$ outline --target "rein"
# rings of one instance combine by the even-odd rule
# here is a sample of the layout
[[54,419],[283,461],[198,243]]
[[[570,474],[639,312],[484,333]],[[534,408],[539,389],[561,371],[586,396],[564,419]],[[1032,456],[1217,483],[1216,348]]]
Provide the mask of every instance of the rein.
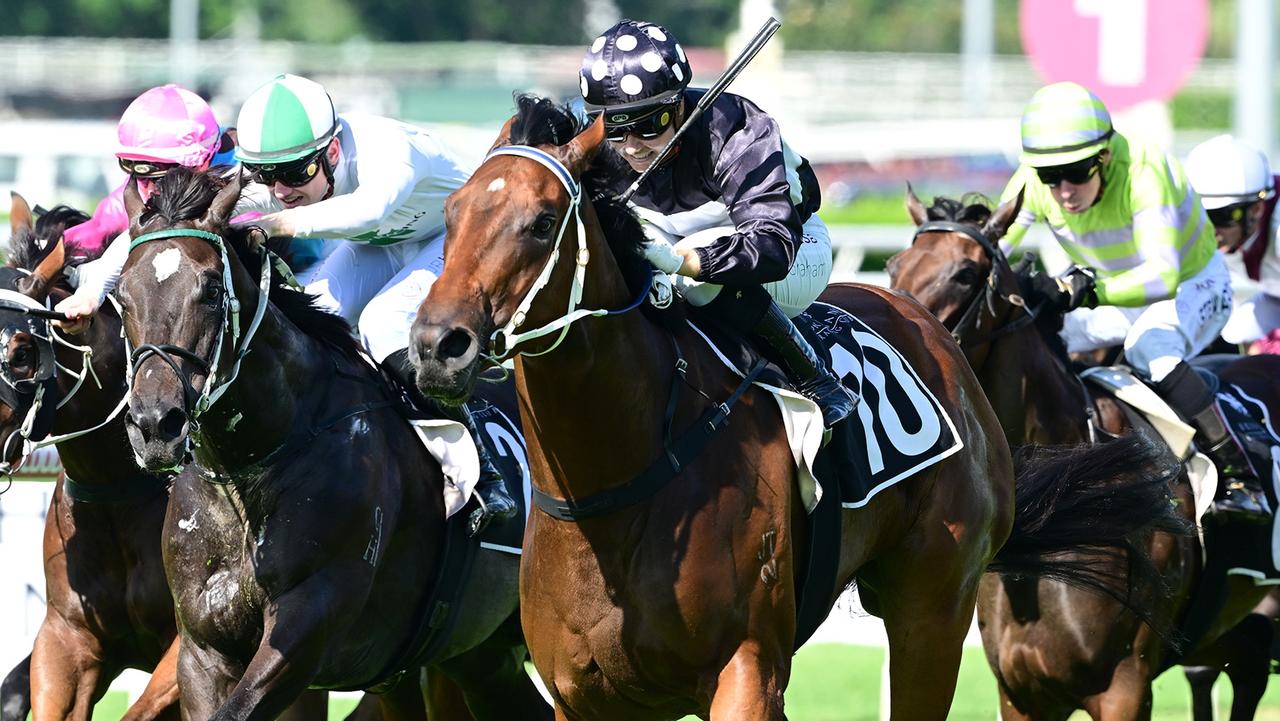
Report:
[[994,318],[996,313],[995,300],[999,298],[1016,307],[1024,308],[1024,314],[1017,319],[1000,327],[971,343],[969,347],[980,347],[1004,335],[1014,332],[1035,322],[1043,304],[1030,309],[1021,295],[1016,293],[1005,295],[998,290],[999,271],[1003,269],[1012,272],[1005,255],[998,246],[979,230],[967,224],[950,221],[937,220],[926,222],[918,226],[912,239],[912,244],[920,235],[931,232],[951,232],[958,233],[972,240],[982,248],[991,262],[991,268],[987,275],[985,288],[976,293],[951,331],[952,338],[962,347],[964,332],[971,327],[976,329],[982,306],[986,305],[988,313]]
[[[223,268],[222,317],[221,330],[211,359],[206,360],[187,349],[171,345],[143,344],[129,353],[131,368],[128,377],[130,390],[141,365],[152,356],[158,357],[171,368],[183,384],[185,409],[194,430],[198,430],[198,418],[216,402],[237,378],[241,363],[250,350],[250,344],[259,327],[267,309],[271,278],[271,254],[264,246],[260,248],[262,261],[259,289],[259,302],[249,325],[241,338],[240,317],[241,303],[235,294],[230,260],[225,241],[221,235],[201,230],[175,228],[143,234],[130,242],[129,252],[147,242],[172,238],[192,237],[207,241],[217,249],[221,257]],[[202,389],[197,395],[189,376],[183,373],[174,355],[190,361],[207,377]],[[233,364],[225,380],[217,378],[225,341],[230,334],[234,357]]]

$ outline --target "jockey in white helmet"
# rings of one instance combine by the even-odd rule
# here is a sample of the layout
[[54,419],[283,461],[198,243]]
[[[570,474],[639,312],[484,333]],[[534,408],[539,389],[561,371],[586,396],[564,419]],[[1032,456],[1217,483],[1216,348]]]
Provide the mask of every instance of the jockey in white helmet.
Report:
[[1252,146],[1229,135],[1220,135],[1201,143],[1192,150],[1187,159],[1188,178],[1201,197],[1214,228],[1220,251],[1224,253],[1236,288],[1257,285],[1259,292],[1236,307],[1222,332],[1222,337],[1230,343],[1253,344],[1280,329],[1280,245],[1275,240],[1280,217],[1275,211],[1277,202],[1276,181],[1265,154]]

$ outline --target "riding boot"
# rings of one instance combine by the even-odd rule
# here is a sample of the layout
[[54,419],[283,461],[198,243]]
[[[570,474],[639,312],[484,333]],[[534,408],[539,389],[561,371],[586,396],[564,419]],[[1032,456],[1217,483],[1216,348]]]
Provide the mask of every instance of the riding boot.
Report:
[[1214,506],[1214,513],[1223,519],[1258,524],[1270,522],[1271,511],[1259,479],[1248,461],[1244,450],[1229,431],[1213,393],[1195,370],[1186,363],[1180,363],[1172,372],[1157,384],[1156,390],[1184,420],[1196,430],[1196,446],[1215,463],[1222,479]]
[[449,406],[435,402],[425,397],[417,390],[414,369],[408,357],[408,348],[395,351],[382,361],[382,366],[398,381],[415,405],[420,409],[463,424],[470,434],[477,451],[480,473],[475,489],[480,508],[474,511],[468,519],[468,533],[473,537],[494,521],[502,522],[513,517],[518,508],[507,492],[504,480],[497,469],[467,406]]
[[473,511],[468,519],[468,534],[473,537],[477,535],[493,522],[504,522],[514,517],[518,508],[508,493],[504,480],[494,463],[487,447],[472,417],[470,410],[465,404],[448,409],[456,414],[450,417],[463,423],[467,428],[474,442],[477,452],[480,470],[479,478],[475,487],[477,500],[480,507]]
[[825,427],[830,428],[851,414],[856,406],[855,398],[819,356],[791,320],[774,301],[770,303],[768,308],[753,329],[753,337],[771,351],[771,359],[778,361],[797,391],[817,404],[821,410]]

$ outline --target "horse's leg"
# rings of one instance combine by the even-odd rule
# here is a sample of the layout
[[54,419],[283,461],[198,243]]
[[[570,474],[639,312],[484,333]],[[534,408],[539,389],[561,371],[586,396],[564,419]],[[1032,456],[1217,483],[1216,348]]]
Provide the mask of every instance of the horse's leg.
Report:
[[1147,663],[1136,655],[1130,655],[1117,664],[1112,676],[1110,685],[1106,691],[1084,700],[1084,708],[1094,721],[1150,721],[1152,716],[1153,696],[1151,685],[1151,670]]
[[[422,673],[419,668],[406,672],[396,684],[377,696],[381,717],[386,721],[422,721],[428,718],[422,687]],[[451,718],[446,716],[437,717],[433,714],[429,717],[433,720]]]
[[305,691],[278,717],[277,721],[308,721],[327,718],[329,697],[327,691],[317,690]]
[[11,670],[0,685],[0,721],[26,721],[31,705],[31,686],[30,675],[31,655],[29,654]]
[[206,721],[212,717],[228,696],[242,674],[242,667],[211,648],[202,648],[196,643],[180,634],[181,648],[178,659],[177,674],[180,692],[180,707],[183,721]]
[[720,673],[711,706],[710,719],[714,721],[729,721],[739,719],[750,721],[785,721],[783,693],[789,677],[789,653],[765,652],[754,639],[748,638],[739,647]]
[[[460,689],[472,716],[481,721],[519,717],[529,719],[552,719],[553,712],[524,668],[527,651],[517,638],[499,631],[474,648],[447,660],[428,670],[428,678],[442,673]],[[513,615],[508,625],[518,623],[518,616]]]
[[1220,669],[1213,666],[1184,667],[1184,674],[1190,687],[1192,700],[1191,704],[1193,721],[1214,721],[1214,712],[1212,700],[1212,689],[1220,674]]
[[1233,685],[1233,699],[1230,721],[1251,721],[1254,717],[1259,703],[1267,687],[1270,671],[1271,647],[1275,629],[1270,618],[1253,612],[1232,630],[1241,630],[1241,644],[1236,647],[1232,658],[1225,670]]
[[433,720],[446,719],[453,721],[475,721],[467,705],[465,694],[458,684],[441,672],[424,671],[428,718]]
[[375,694],[365,693],[356,707],[343,721],[382,721],[383,718],[378,698]]
[[180,643],[176,637],[152,672],[147,685],[140,696],[130,707],[120,721],[150,721],[161,717],[166,710],[175,709],[179,699],[179,692],[177,680],[177,667]]
[[54,612],[47,616],[36,637],[31,658],[31,700],[34,721],[66,721],[71,719],[88,721],[91,717],[97,686],[102,673],[102,650],[97,639],[74,628]]

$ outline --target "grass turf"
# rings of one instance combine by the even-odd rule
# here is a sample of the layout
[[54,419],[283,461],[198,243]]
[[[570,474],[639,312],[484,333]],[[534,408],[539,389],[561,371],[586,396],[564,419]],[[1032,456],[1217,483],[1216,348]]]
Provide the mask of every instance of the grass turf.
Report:
[[[792,721],[878,721],[881,672],[884,651],[878,648],[828,644],[806,647],[797,655],[787,699],[787,716]],[[996,705],[995,685],[980,648],[966,648],[950,717],[951,721],[993,721]],[[1185,721],[1190,718],[1188,688],[1180,671],[1175,669],[1157,680],[1155,688],[1155,711],[1152,721]],[[125,711],[127,700],[125,692],[110,692],[97,706],[93,717],[97,721],[116,721]],[[1260,721],[1280,721],[1280,685],[1269,687],[1256,719]],[[329,719],[342,719],[355,705],[356,699],[345,697],[331,699]],[[1219,706],[1225,719],[1230,705],[1230,689],[1224,677],[1220,682]],[[1080,711],[1072,720],[1088,718]]]

